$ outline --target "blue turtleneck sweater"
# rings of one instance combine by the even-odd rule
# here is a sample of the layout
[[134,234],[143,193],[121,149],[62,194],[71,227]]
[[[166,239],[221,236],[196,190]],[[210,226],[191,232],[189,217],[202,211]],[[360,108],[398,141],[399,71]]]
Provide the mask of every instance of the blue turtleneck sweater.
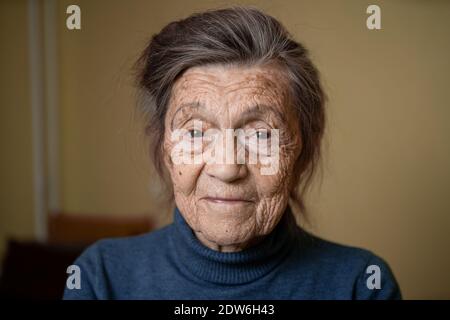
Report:
[[[340,245],[320,239],[306,232],[295,224],[292,214],[287,210],[282,219],[270,235],[254,247],[236,253],[225,253],[212,250],[202,244],[196,237],[178,210],[175,209],[174,222],[165,228],[139,236],[125,238],[101,240],[90,247],[73,263],[80,267],[81,289],[65,289],[64,299],[397,299],[401,298],[400,290],[388,265],[380,258],[366,250]],[[375,278],[379,275],[379,287]]]

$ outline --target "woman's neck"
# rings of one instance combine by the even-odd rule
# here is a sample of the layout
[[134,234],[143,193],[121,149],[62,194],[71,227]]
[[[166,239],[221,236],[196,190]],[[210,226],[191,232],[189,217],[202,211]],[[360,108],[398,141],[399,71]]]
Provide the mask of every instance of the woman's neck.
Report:
[[245,241],[245,242],[226,245],[221,245],[215,242],[209,240],[200,232],[194,232],[195,235],[200,242],[205,246],[213,250],[221,252],[238,252],[244,250],[253,246],[257,244],[263,240],[264,238],[263,236],[254,238],[249,241]]

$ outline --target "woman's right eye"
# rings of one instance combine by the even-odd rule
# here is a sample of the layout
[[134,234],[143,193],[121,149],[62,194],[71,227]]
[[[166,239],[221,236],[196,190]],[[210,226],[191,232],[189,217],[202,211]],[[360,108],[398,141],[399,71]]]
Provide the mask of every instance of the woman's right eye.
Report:
[[199,138],[203,137],[203,132],[201,130],[191,129],[188,133],[190,138]]

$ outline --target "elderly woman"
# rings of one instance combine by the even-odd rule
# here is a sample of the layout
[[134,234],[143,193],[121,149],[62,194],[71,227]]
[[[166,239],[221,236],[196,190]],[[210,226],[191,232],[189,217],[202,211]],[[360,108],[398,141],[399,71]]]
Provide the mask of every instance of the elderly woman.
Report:
[[152,141],[151,150],[158,172],[169,182],[175,203],[174,222],[165,228],[140,236],[99,241],[84,252],[75,263],[81,269],[81,288],[66,289],[64,298],[69,299],[395,299],[401,297],[398,286],[387,264],[369,251],[328,242],[312,235],[296,225],[293,211],[301,218],[305,211],[302,197],[317,164],[324,127],[324,96],[317,71],[303,46],[294,40],[277,20],[255,9],[233,8],[200,13],[170,24],[152,38],[139,61],[139,83],[145,97],[143,105],[148,116],[147,132]]

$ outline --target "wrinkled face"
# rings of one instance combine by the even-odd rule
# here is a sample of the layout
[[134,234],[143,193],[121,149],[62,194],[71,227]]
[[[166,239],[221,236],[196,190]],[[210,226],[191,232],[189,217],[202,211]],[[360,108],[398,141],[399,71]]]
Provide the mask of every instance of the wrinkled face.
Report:
[[[176,82],[173,88],[165,120],[164,150],[165,164],[170,174],[173,185],[176,205],[201,242],[214,249],[224,251],[233,251],[242,249],[271,232],[279,221],[287,205],[293,182],[292,180],[294,165],[300,153],[301,145],[297,114],[291,104],[287,79],[281,70],[274,66],[260,66],[247,67],[227,65],[208,65],[188,69]],[[192,146],[191,153],[199,155],[204,153],[215,154],[222,149],[224,154],[231,154],[235,156],[234,161],[207,161],[206,157],[194,162],[186,162],[174,161],[174,156],[179,150],[180,136]],[[240,128],[251,135],[245,140],[231,137],[231,144],[225,139],[230,138],[229,133]],[[250,162],[250,154],[259,153],[254,150],[264,150],[265,161]],[[266,151],[271,149],[270,143],[278,143],[278,150],[276,155]],[[278,141],[270,141],[272,129],[278,129]],[[264,174],[262,169],[268,166],[276,169]],[[243,155],[246,161],[237,161],[238,154]]]

